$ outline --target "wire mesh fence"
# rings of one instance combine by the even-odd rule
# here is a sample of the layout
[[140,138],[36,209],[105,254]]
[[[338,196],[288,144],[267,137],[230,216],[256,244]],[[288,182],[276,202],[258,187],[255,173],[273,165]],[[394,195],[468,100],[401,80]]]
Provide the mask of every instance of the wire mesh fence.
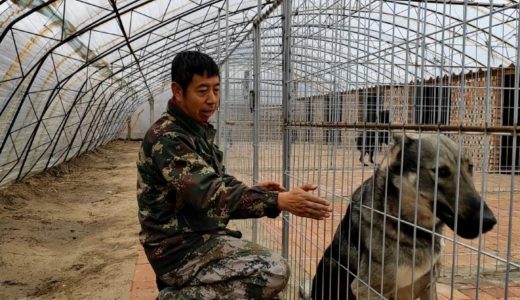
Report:
[[[338,290],[356,290],[358,299],[363,299],[360,287],[355,288],[350,284],[357,278],[361,286],[369,286],[368,294],[377,299],[394,298],[411,299],[413,295],[404,295],[394,277],[409,283],[423,275],[435,280],[437,296],[441,299],[511,299],[520,296],[520,244],[516,239],[520,217],[518,117],[520,112],[518,97],[518,4],[511,2],[321,1],[285,1],[267,18],[261,22],[257,33],[260,43],[255,46],[255,36],[251,36],[237,49],[242,57],[251,55],[247,70],[242,69],[235,75],[236,83],[230,90],[238,101],[225,99],[226,110],[235,112],[235,116],[227,115],[226,132],[231,132],[227,148],[227,167],[230,172],[252,181],[274,180],[292,187],[314,182],[320,188],[314,193],[333,202],[333,216],[322,222],[284,214],[275,220],[239,221],[237,226],[257,242],[286,256],[292,268],[292,274],[286,293],[289,299],[310,297],[320,299],[335,287],[322,281],[321,295],[313,294],[312,284],[318,265],[342,224],[348,207],[356,204],[356,190],[371,178],[382,176],[381,189],[387,187],[382,197],[374,192],[370,203],[362,202],[362,209],[396,222],[399,234],[383,225],[384,244],[376,243],[375,231],[369,231],[369,259],[361,262],[361,254],[355,262],[335,261],[342,271],[329,272],[329,277],[341,277]],[[484,231],[483,201],[475,212],[478,218],[468,221],[464,215],[467,199],[463,192],[473,190],[483,199],[495,216],[497,223],[490,231],[471,239],[460,236],[465,225]],[[419,143],[417,155],[397,155],[399,141],[391,137],[403,133]],[[426,270],[420,270],[419,244],[423,233],[429,233],[431,250]],[[435,227],[448,222],[441,212],[445,208],[449,197],[452,204],[448,208],[456,223],[439,231]],[[427,141],[440,140],[441,135],[446,135],[459,150],[450,151],[439,143]],[[452,180],[442,180],[443,166],[453,173]],[[411,237],[414,251],[407,252],[404,235]],[[422,222],[430,217],[435,220],[433,228],[425,228]],[[443,194],[447,183],[456,191],[448,196]],[[433,196],[424,193],[425,183],[435,191]],[[339,247],[339,252],[360,248],[361,237],[355,248]],[[390,176],[390,165],[397,166],[397,177]],[[437,261],[435,246],[437,240],[442,241]],[[377,264],[382,264],[383,277],[374,270]],[[396,245],[403,251],[387,256]],[[358,274],[366,262],[368,274]],[[380,228],[368,219],[371,228]],[[340,276],[345,270],[350,279]],[[438,261],[441,266],[438,271],[434,266]],[[379,201],[386,209],[378,209]]]

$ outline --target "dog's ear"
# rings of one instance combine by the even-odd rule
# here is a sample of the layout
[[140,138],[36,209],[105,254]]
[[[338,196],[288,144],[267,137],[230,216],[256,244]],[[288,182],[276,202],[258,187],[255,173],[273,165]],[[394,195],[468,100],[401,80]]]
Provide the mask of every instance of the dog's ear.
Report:
[[394,141],[394,145],[399,146],[397,147],[402,147],[404,142],[404,145],[406,145],[411,139],[407,134],[401,131],[392,131],[391,134]]
[[390,164],[390,172],[396,174],[400,174],[402,165],[403,172],[415,172],[417,168],[418,155],[417,146],[417,141],[404,133],[399,132],[395,132],[391,135],[393,136],[394,144],[393,148],[396,154],[393,158],[393,160]]
[[401,132],[394,131],[390,133],[394,142],[394,145],[402,145],[402,139],[406,137],[406,134]]

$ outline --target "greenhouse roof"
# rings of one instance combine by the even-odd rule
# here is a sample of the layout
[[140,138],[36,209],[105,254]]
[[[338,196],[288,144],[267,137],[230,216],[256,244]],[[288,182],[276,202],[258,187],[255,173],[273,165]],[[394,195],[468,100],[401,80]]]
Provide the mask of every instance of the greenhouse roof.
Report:
[[[19,0],[0,3],[0,75],[0,130],[2,139],[0,149],[0,183],[19,178],[33,171],[47,168],[117,137],[126,120],[139,106],[162,93],[169,88],[170,64],[175,54],[182,50],[197,49],[211,55],[221,66],[227,62],[233,76],[242,77],[242,70],[253,70],[253,30],[255,22],[261,21],[262,61],[273,80],[282,80],[282,20],[281,1],[178,1],[169,0],[145,1]],[[446,75],[518,64],[518,2],[505,0],[499,1],[312,1],[294,0],[291,6],[291,62],[292,78],[296,81],[309,83],[311,93],[341,91],[383,84],[396,84]]]

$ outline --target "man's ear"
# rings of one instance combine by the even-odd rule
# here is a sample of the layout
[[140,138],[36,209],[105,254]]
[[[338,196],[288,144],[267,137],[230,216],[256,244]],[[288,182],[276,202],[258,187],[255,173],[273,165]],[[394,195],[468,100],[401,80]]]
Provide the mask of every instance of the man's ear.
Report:
[[173,95],[177,101],[182,100],[183,91],[181,87],[178,83],[174,82],[172,82],[171,87]]

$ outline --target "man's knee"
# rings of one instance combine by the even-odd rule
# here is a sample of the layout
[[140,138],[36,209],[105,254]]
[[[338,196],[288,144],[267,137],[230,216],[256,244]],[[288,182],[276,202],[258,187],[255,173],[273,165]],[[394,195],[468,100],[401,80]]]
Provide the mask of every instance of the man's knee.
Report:
[[286,286],[290,276],[290,268],[286,260],[277,254],[273,254],[270,258],[269,268],[265,271],[266,281],[267,287],[272,291],[272,295],[275,295],[284,290]]
[[287,261],[284,259],[280,257],[280,258],[277,263],[273,265],[272,272],[284,280],[286,284],[290,276],[290,268]]

